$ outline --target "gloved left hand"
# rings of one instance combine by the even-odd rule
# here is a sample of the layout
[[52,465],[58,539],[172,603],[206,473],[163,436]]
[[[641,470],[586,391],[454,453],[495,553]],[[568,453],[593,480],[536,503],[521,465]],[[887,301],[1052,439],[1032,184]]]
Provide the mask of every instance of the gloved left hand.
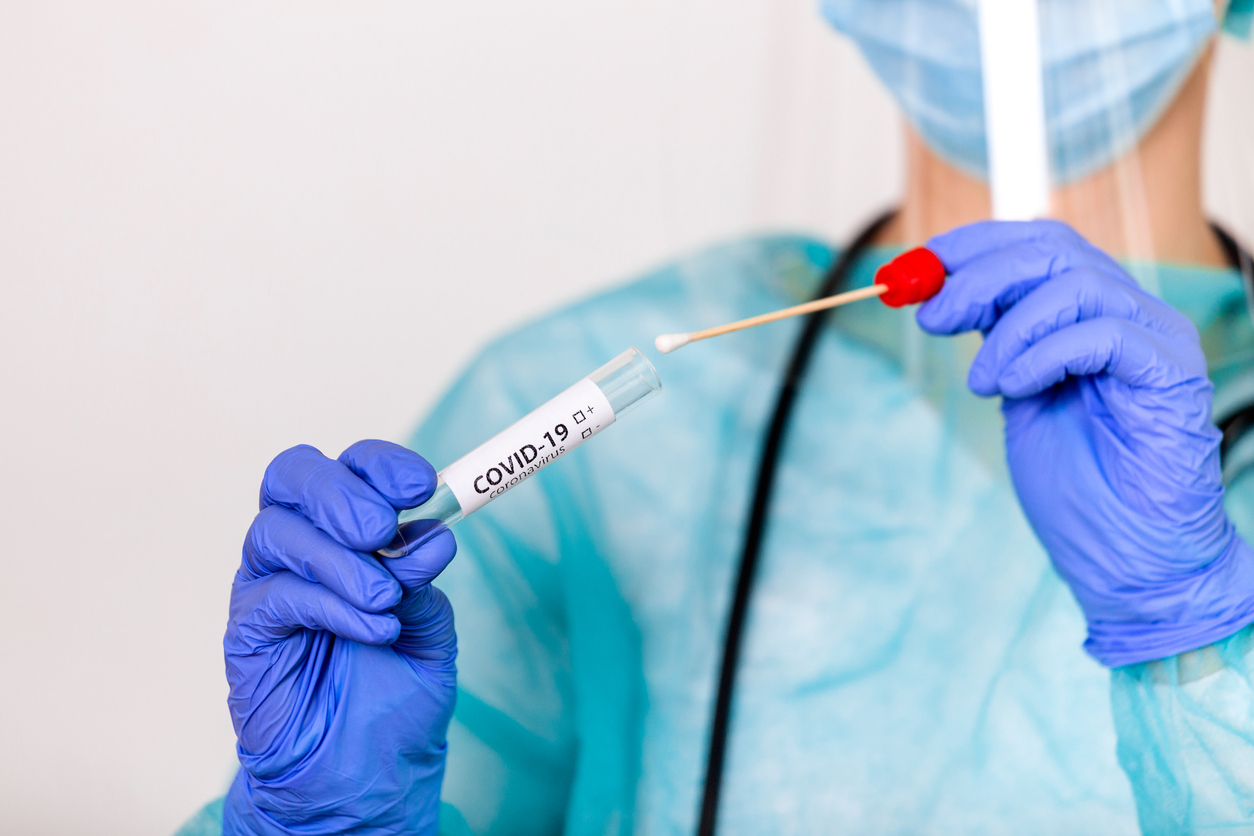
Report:
[[917,311],[919,326],[936,335],[979,329],[986,338],[969,372],[969,387],[980,396],[1002,395],[1009,469],[1024,512],[1085,613],[1088,625],[1087,651],[1110,667],[1170,656],[1223,639],[1254,620],[1254,554],[1225,515],[1218,453],[1220,434],[1211,419],[1212,389],[1196,329],[1182,314],[1146,292],[1115,262],[1061,222],[989,222],[958,228],[927,243],[951,274],[942,291]]

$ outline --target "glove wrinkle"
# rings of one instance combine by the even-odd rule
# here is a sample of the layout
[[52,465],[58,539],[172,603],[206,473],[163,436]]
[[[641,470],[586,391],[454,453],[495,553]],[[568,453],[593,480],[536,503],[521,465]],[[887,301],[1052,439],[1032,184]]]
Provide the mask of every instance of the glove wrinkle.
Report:
[[404,557],[384,562],[368,552],[390,541],[396,529],[396,509],[424,500],[435,487],[434,469],[414,453],[382,441],[358,442],[335,462],[306,445],[280,453],[267,469],[261,492],[261,509],[247,535],[234,585],[224,646],[230,694],[228,701],[237,736],[241,768],[222,808],[224,835],[436,833],[448,727],[456,692],[456,640],[451,605],[431,582],[456,554],[452,534],[439,535]]
[[1018,223],[980,222],[935,237],[928,245],[952,273],[941,291],[917,311],[919,326],[936,335],[981,330],[987,336],[968,373],[968,386],[979,396],[1002,395],[1008,466],[1026,517],[1087,616],[1087,651],[1107,666],[1126,665],[1185,652],[1222,639],[1254,621],[1254,557],[1225,514],[1219,456],[1220,433],[1211,420],[1213,390],[1197,330],[1184,315],[1142,290],[1125,270],[1064,225],[1053,220]]

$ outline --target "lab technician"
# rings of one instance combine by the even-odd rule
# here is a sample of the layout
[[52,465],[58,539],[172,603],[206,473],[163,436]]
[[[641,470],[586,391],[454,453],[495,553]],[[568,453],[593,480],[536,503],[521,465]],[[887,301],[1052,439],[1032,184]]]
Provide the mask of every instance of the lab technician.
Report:
[[407,446],[361,441],[334,460],[305,445],[282,452],[268,468],[231,597],[224,651],[241,768],[226,797],[191,820],[183,833],[692,834],[709,793],[711,727],[733,593],[782,380],[803,325],[798,321],[747,331],[655,358],[667,391],[614,430],[457,526],[403,558],[372,557],[394,534],[396,509],[419,505],[435,487],[435,465],[448,464],[632,343],[778,308],[821,292],[825,275],[856,286],[903,246],[927,241],[951,274],[942,293],[913,313],[862,302],[818,326],[778,443],[737,668],[712,827],[720,833],[1254,833],[1254,553],[1237,530],[1254,535],[1253,436],[1242,433],[1254,412],[1254,339],[1235,242],[1208,225],[1200,201],[1199,146],[1211,43],[1220,27],[1249,30],[1248,0],[1041,0],[1041,44],[1055,221],[970,223],[989,214],[974,3],[951,0],[826,0],[824,13],[857,44],[905,111],[910,159],[903,204],[842,253],[807,237],[761,237],[720,245],[514,331],[482,352],[427,418]]

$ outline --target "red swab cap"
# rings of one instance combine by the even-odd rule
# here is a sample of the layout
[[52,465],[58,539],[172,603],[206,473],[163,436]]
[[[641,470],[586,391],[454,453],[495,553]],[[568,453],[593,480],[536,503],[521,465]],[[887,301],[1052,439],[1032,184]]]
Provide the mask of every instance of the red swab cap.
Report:
[[889,289],[878,297],[885,304],[894,308],[925,301],[938,293],[943,286],[946,275],[945,267],[936,255],[924,247],[919,247],[901,254],[879,268],[875,276],[875,284],[884,285]]

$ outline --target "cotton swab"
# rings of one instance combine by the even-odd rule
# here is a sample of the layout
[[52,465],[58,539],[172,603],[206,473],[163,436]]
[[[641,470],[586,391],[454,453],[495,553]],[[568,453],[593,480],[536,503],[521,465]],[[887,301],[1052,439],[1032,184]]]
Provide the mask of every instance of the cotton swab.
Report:
[[664,334],[655,338],[655,346],[661,353],[668,353],[689,343],[749,328],[763,324],[834,307],[884,294],[890,289],[883,285],[876,284],[868,287],[827,297],[773,312],[718,326],[690,333]]
[[763,324],[827,309],[878,296],[886,304],[894,308],[925,301],[935,295],[943,286],[946,274],[944,266],[930,250],[920,247],[899,255],[879,269],[871,286],[834,295],[773,312],[694,332],[659,335],[655,340],[655,346],[660,353],[669,353],[689,343],[757,326]]

